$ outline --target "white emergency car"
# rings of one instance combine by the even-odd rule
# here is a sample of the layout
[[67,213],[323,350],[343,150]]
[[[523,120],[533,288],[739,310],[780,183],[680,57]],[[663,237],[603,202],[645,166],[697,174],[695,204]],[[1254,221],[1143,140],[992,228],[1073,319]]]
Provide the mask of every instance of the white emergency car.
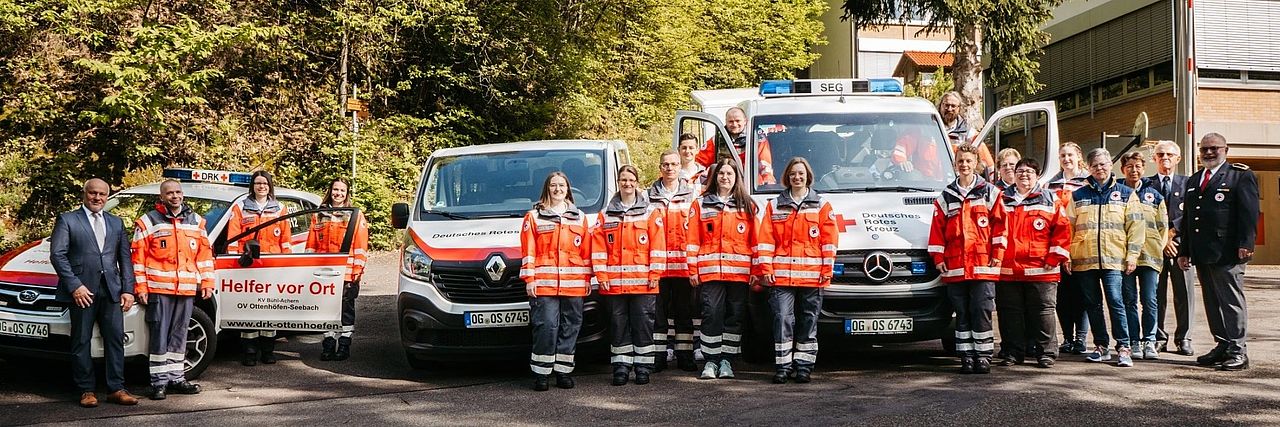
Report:
[[[742,95],[735,92],[703,93],[694,98],[718,100],[712,107],[719,115],[703,111],[677,111],[674,134],[693,133],[714,144],[719,157],[744,158],[752,196],[762,205],[781,191],[783,186],[764,180],[767,171],[780,183],[790,158],[805,157],[814,168],[814,186],[833,206],[840,235],[832,285],[825,290],[819,329],[825,335],[845,336],[849,341],[902,342],[941,339],[945,348],[953,347],[952,314],[939,274],[926,251],[934,200],[954,178],[953,154],[936,107],[923,98],[902,97],[902,84],[895,79],[834,79],[830,80],[777,80],[764,82],[757,92],[735,104],[747,113],[745,153],[738,153],[722,123],[724,96]],[[1046,179],[1058,171],[1057,148],[1056,109],[1051,101],[1010,107],[994,114],[976,141],[990,144],[993,153],[1017,139],[1041,162]],[[772,357],[768,306],[764,293],[754,295],[751,302],[751,329],[746,336],[751,353]],[[1043,120],[1048,124],[1046,136],[1014,135],[1010,120]]]
[[[479,145],[433,151],[423,170],[414,203],[393,205],[393,224],[398,228],[406,228],[399,279],[397,309],[402,344],[409,364],[416,368],[426,368],[432,360],[467,359],[526,358],[531,344],[528,301],[523,280],[518,277],[521,260],[519,234],[523,216],[539,198],[544,182],[552,171],[561,171],[568,177],[574,202],[593,224],[597,214],[617,190],[616,171],[631,160],[626,143],[619,141],[558,140]],[[579,344],[603,340],[607,326],[604,310],[593,293],[585,301],[583,325],[578,340]]]
[[[345,272],[349,243],[338,253],[303,253],[311,218],[322,199],[312,193],[276,188],[276,196],[291,214],[276,221],[290,221],[294,254],[261,255],[241,266],[242,256],[225,254],[227,237],[225,232],[229,206],[248,195],[249,173],[180,169],[164,170],[164,177],[182,180],[186,204],[206,219],[219,274],[257,280],[261,283],[276,283],[295,276],[302,283],[326,280],[322,276],[339,280]],[[49,238],[27,244],[0,257],[0,355],[7,357],[33,357],[70,358],[70,304],[54,301],[58,280],[50,261]],[[189,329],[185,366],[187,378],[197,378],[212,360],[217,348],[217,335],[222,329],[217,288],[222,284],[215,279],[215,297],[208,300],[196,300]],[[112,195],[104,208],[123,220],[130,237],[135,220],[154,208],[158,201],[159,183],[125,189]],[[124,315],[125,357],[146,357],[149,339],[142,306],[136,305]],[[93,352],[95,359],[103,356],[101,339],[95,329]],[[245,230],[242,237],[258,229]]]

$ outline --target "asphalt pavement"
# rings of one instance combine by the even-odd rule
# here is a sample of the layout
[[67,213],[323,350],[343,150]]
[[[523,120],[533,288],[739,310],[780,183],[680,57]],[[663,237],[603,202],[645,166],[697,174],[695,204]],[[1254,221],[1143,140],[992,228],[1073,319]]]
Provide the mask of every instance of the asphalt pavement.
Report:
[[[575,390],[530,391],[527,361],[438,363],[430,370],[412,370],[404,360],[395,323],[396,254],[375,254],[360,297],[358,323],[352,359],[341,362],[319,362],[319,335],[294,336],[276,346],[281,362],[271,366],[241,367],[231,339],[199,381],[205,392],[194,396],[172,395],[165,401],[144,400],[135,408],[106,404],[94,409],[79,409],[67,362],[0,359],[0,425],[46,424],[147,425],[316,425],[320,423],[376,425],[549,425],[618,424],[877,425],[1239,425],[1280,424],[1280,371],[1274,355],[1280,348],[1280,267],[1249,267],[1246,278],[1249,313],[1251,370],[1224,373],[1194,365],[1194,357],[1162,354],[1159,361],[1137,361],[1133,369],[1090,363],[1076,355],[1063,356],[1052,370],[1031,366],[995,367],[990,375],[958,375],[958,363],[935,342],[828,350],[824,346],[812,384],[770,384],[772,366],[739,364],[737,380],[697,380],[695,374],[671,369],[655,375],[651,385],[611,387],[606,356],[587,361],[580,355]],[[1213,346],[1200,308],[1192,336],[1198,351],[1205,352]],[[146,366],[130,365],[128,386],[136,395],[146,391]]]

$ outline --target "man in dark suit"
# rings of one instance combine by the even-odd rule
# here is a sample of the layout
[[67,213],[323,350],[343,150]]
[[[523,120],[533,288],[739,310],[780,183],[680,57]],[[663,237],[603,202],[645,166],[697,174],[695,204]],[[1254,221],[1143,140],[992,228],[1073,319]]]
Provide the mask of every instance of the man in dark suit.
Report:
[[1196,363],[1203,366],[1217,366],[1222,370],[1243,370],[1249,367],[1246,344],[1247,313],[1243,291],[1243,277],[1246,264],[1251,260],[1255,246],[1259,213],[1259,191],[1255,175],[1245,164],[1225,164],[1228,150],[1226,138],[1216,133],[1210,133],[1201,138],[1199,150],[1203,168],[1187,180],[1185,210],[1182,223],[1183,243],[1179,250],[1179,266],[1185,270],[1194,264],[1202,289],[1209,328],[1217,344],[1212,351],[1197,358]]
[[111,393],[106,397],[107,401],[123,405],[135,405],[139,401],[125,390],[123,383],[123,312],[129,310],[134,303],[133,288],[135,283],[130,244],[121,219],[103,210],[110,190],[106,181],[94,178],[85,182],[82,207],[58,215],[51,238],[50,260],[59,278],[56,301],[73,304],[70,309],[74,380],[82,392],[80,402],[81,407],[96,407],[98,403],[95,393],[96,388],[91,356],[94,325],[98,325],[104,347],[107,385]]
[[1173,292],[1173,302],[1177,325],[1173,337],[1177,355],[1193,355],[1194,351],[1188,334],[1191,328],[1191,320],[1194,316],[1194,267],[1185,271],[1178,266],[1176,260],[1179,246],[1182,241],[1179,228],[1182,220],[1187,176],[1175,174],[1175,169],[1181,160],[1179,147],[1174,141],[1158,141],[1154,151],[1157,174],[1144,179],[1143,186],[1157,189],[1164,197],[1169,221],[1169,232],[1163,254],[1163,263],[1159,277],[1157,305],[1159,306],[1156,339],[1158,352],[1166,352],[1170,338],[1165,326],[1169,287]]

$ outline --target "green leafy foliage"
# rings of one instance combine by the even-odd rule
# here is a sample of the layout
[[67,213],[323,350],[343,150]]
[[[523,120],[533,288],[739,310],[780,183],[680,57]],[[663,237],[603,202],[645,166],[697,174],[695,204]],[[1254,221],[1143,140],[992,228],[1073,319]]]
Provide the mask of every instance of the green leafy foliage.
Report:
[[[320,193],[331,178],[350,176],[352,149],[357,155],[353,200],[367,212],[376,249],[398,243],[388,219],[391,203],[410,200],[423,162],[435,148],[547,138],[623,139],[630,143],[634,158],[651,179],[657,153],[669,146],[672,110],[689,107],[689,90],[756,85],[761,79],[790,77],[816,59],[810,48],[820,42],[825,1],[679,0],[564,1],[560,0],[334,0],[277,2],[90,0],[21,0],[0,4],[0,91],[0,249],[11,247],[48,230],[53,214],[77,204],[80,181],[101,176],[117,188],[154,181],[163,167],[273,171],[281,185]],[[340,116],[344,46],[348,81],[368,104],[372,117],[353,135],[349,117]]]

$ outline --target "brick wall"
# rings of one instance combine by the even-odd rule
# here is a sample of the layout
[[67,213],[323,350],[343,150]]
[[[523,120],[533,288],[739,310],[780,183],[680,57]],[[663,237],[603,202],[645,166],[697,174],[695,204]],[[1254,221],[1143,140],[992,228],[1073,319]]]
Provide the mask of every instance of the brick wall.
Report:
[[[1059,119],[1059,140],[1062,142],[1075,141],[1086,151],[1100,146],[1100,136],[1103,131],[1113,134],[1127,134],[1132,130],[1134,122],[1140,112],[1147,112],[1150,129],[1174,123],[1176,118],[1174,99],[1170,90],[1099,109],[1090,114],[1085,113]],[[1004,136],[1005,145],[1017,147],[1025,146],[1025,139],[1021,133]],[[1032,137],[1038,146],[1043,146],[1045,138],[1044,127],[1038,126],[1032,130]]]
[[1252,90],[1234,89],[1200,88],[1196,98],[1196,121],[1248,122],[1263,123],[1280,123],[1280,90]]

